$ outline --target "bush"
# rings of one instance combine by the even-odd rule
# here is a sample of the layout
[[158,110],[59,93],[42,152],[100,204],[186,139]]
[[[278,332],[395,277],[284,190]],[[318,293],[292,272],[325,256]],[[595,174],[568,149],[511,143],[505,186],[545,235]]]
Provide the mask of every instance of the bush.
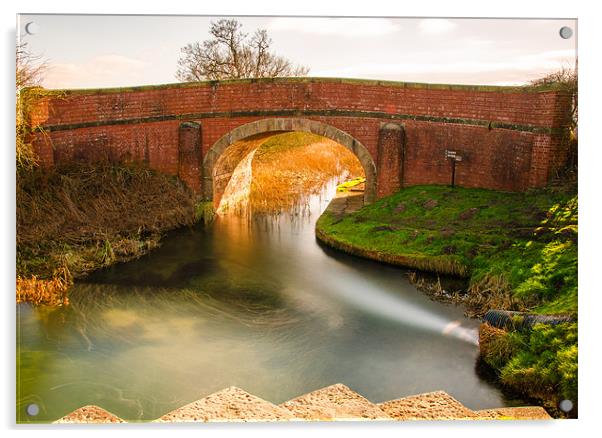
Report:
[[509,356],[503,357],[499,355],[485,357],[485,361],[499,370],[502,383],[518,390],[524,391],[524,387],[528,387],[528,392],[541,398],[554,400],[556,403],[563,399],[568,399],[576,403],[577,399],[577,372],[578,366],[577,323],[566,323],[555,326],[537,324],[530,332],[512,332],[507,334],[504,342],[512,344],[508,348],[514,352]]

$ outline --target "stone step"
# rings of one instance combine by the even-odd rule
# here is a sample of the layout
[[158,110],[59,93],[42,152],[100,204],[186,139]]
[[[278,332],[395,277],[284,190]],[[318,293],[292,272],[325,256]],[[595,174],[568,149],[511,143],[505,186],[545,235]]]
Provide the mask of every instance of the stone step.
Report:
[[344,420],[390,420],[391,418],[377,406],[359,394],[342,384],[335,384],[309,393],[293,399],[281,404],[280,406],[290,411],[296,418],[317,421]]
[[273,404],[233,386],[186,405],[164,415],[155,421],[160,422],[236,422],[259,421],[278,421],[295,419],[293,414],[288,410]]
[[377,406],[395,420],[459,420],[476,419],[477,415],[471,410],[462,404],[444,391],[429,392],[431,393],[420,394],[380,403]]
[[[391,420],[397,421],[420,420],[545,420],[552,419],[542,407],[517,407],[490,409],[473,411],[445,392],[438,391],[406,397],[375,404],[343,384],[335,384],[306,394],[283,403],[279,406],[255,396],[237,387],[230,387],[181,407],[160,417],[154,422],[234,422],[297,421]],[[78,409],[53,423],[125,423],[123,419],[97,406],[89,405]]]
[[73,423],[77,424],[92,423],[96,424],[107,423],[125,423],[124,420],[109,412],[104,409],[94,405],[88,405],[78,409],[63,417],[53,422],[56,423]]
[[475,411],[475,414],[481,419],[508,420],[549,420],[553,418],[541,407],[508,407],[506,408],[499,408]]

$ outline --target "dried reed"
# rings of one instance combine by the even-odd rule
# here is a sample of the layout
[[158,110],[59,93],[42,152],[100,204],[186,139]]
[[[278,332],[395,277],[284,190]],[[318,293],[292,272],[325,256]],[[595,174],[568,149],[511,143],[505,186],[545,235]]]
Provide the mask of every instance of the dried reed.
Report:
[[38,303],[51,303],[64,302],[65,292],[73,278],[115,262],[138,257],[157,245],[162,232],[194,222],[193,195],[177,178],[159,174],[143,167],[98,163],[94,164],[79,164],[50,171],[39,169],[18,174],[17,182],[17,300]]
[[[300,203],[308,195],[319,193],[326,183],[335,178],[360,177],[364,176],[363,168],[355,155],[343,146],[331,140],[315,135],[303,133],[289,133],[280,135],[273,139],[272,143],[280,142],[283,146],[265,150],[260,146],[253,161],[253,176],[250,197],[250,206],[253,212],[268,213],[275,213],[289,209]],[[291,147],[286,146],[294,142]],[[298,142],[304,142],[301,146]]]

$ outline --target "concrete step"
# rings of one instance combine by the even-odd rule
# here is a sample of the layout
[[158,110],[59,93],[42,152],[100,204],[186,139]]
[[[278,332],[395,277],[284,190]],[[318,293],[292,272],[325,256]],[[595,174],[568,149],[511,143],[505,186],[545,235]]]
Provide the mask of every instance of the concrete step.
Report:
[[340,216],[346,215],[354,212],[360,209],[364,206],[364,192],[363,191],[345,192],[337,192],[332,200],[327,207],[327,211],[333,214]]
[[[293,421],[389,420],[399,421],[416,420],[545,420],[552,419],[542,407],[520,407],[502,408],[473,411],[443,391],[420,394],[375,404],[342,384],[335,384],[306,394],[283,403],[278,406],[235,387],[228,388],[181,407],[160,417],[154,422],[238,422]],[[57,423],[121,423],[126,421],[97,406],[90,405],[78,409],[54,422]]]
[[457,420],[476,419],[477,415],[474,412],[463,405],[444,391],[438,391],[429,393],[415,395],[385,402],[377,404],[377,406],[395,420]]
[[288,401],[280,405],[290,411],[296,418],[317,421],[344,420],[390,420],[391,418],[377,406],[359,394],[342,384],[335,384],[309,393]]
[[239,388],[232,386],[179,408],[160,417],[156,422],[236,422],[259,421],[278,421],[295,419],[293,414],[287,410],[246,392]]
[[475,411],[475,414],[481,419],[508,420],[549,420],[553,418],[541,407],[510,407],[504,408],[491,409]]
[[53,422],[56,423],[72,423],[79,424],[92,423],[96,424],[107,423],[124,423],[124,420],[109,412],[104,409],[94,405],[88,405],[78,409],[63,417]]

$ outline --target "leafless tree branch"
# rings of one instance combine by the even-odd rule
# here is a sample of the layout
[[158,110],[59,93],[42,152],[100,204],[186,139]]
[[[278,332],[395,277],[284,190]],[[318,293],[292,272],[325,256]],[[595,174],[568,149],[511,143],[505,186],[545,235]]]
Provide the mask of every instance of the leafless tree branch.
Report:
[[274,54],[270,50],[272,40],[265,29],[257,29],[250,38],[247,33],[241,32],[242,24],[236,20],[222,19],[211,23],[210,33],[213,38],[200,42],[189,43],[181,49],[181,55],[178,61],[177,79],[186,82],[208,80],[293,76],[304,76],[309,72],[309,68],[295,65],[285,58]]

